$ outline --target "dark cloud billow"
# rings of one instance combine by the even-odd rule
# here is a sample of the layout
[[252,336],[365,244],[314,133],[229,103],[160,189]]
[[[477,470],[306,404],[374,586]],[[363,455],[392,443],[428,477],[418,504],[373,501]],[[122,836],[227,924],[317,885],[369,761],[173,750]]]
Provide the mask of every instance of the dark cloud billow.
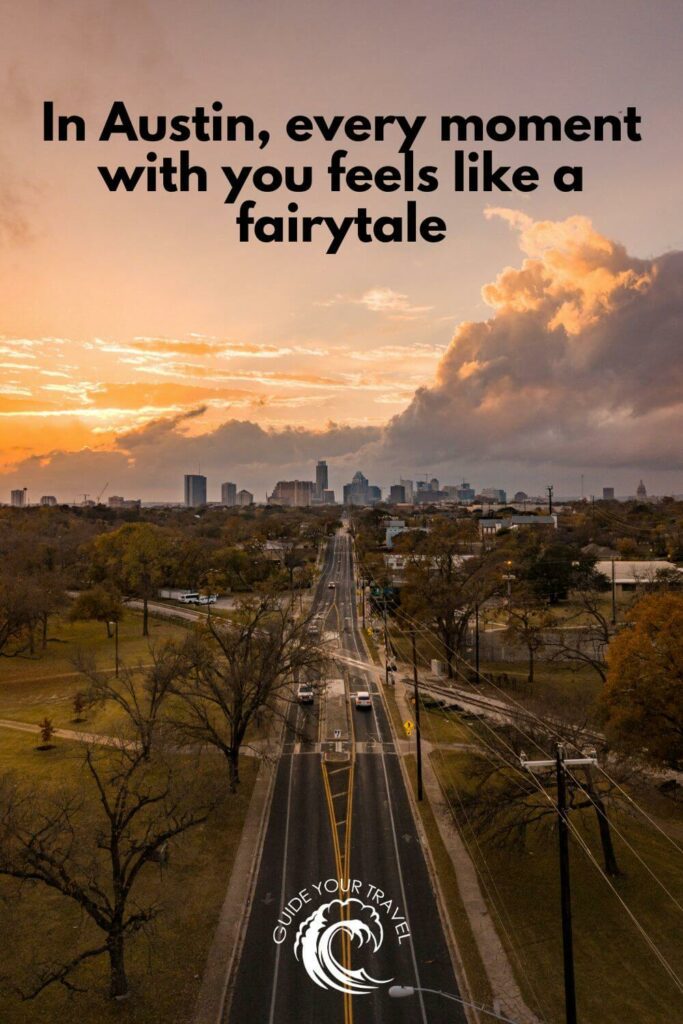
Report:
[[507,268],[482,294],[495,311],[491,320],[461,324],[442,360],[433,386],[419,389],[408,408],[389,422],[374,457],[397,464],[444,464],[475,460],[532,465],[541,462],[558,467],[630,467],[673,470],[682,469],[683,385],[680,350],[683,327],[683,253],[674,252],[649,260],[631,258],[623,247],[599,235],[585,217],[573,217],[563,222],[535,222],[513,211],[497,210],[520,234],[520,245],[526,256],[521,268]]

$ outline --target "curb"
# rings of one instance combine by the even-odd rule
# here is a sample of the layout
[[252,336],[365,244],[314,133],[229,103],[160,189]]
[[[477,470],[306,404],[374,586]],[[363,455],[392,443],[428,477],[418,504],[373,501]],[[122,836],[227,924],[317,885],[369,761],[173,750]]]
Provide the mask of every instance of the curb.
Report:
[[263,849],[263,843],[273,797],[279,759],[274,764],[263,759],[257,776],[230,878],[206,961],[200,989],[190,1024],[221,1024],[229,1004],[229,990],[242,947]]

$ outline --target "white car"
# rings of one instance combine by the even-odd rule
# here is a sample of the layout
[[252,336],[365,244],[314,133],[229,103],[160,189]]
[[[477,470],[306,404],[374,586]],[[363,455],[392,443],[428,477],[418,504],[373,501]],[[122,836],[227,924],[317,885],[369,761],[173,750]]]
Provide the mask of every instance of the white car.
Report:
[[357,691],[354,696],[355,707],[359,710],[370,710],[372,707],[372,701],[370,693],[367,691]]
[[335,589],[336,587],[336,586],[335,582],[331,582],[329,583],[328,584],[328,589]]
[[314,693],[312,685],[309,683],[302,683],[298,685],[297,694],[297,699],[300,704],[312,704],[314,701]]

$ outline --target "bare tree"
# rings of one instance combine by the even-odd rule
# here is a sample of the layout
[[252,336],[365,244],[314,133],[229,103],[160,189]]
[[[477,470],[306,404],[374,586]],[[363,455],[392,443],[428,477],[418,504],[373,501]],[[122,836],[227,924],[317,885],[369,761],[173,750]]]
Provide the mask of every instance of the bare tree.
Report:
[[0,779],[0,875],[46,887],[75,902],[99,929],[102,941],[78,952],[66,962],[43,963],[29,991],[19,991],[23,999],[33,998],[54,982],[78,991],[73,975],[82,963],[105,954],[109,958],[110,997],[125,998],[129,991],[125,960],[126,941],[149,925],[161,911],[157,902],[145,902],[140,884],[148,865],[156,859],[169,841],[205,821],[213,805],[204,788],[180,776],[171,760],[157,755],[153,762],[146,758],[142,746],[121,741],[115,748],[83,746],[84,781],[78,790],[46,791],[30,787],[9,774]]
[[239,757],[249,726],[264,714],[281,716],[289,698],[289,685],[298,678],[319,672],[324,663],[324,654],[312,631],[310,617],[295,618],[292,599],[285,602],[268,593],[257,598],[243,600],[232,618],[222,620],[212,616],[190,637],[184,651],[187,658],[185,676],[174,688],[185,703],[187,715],[176,723],[187,739],[213,746],[223,754],[228,761],[231,790],[235,790],[239,782]]
[[[504,846],[514,843],[524,845],[530,832],[544,825],[555,827],[557,815],[554,799],[547,799],[539,789],[539,783],[552,796],[555,784],[555,773],[551,769],[540,779],[511,764],[510,747],[520,749],[515,729],[505,729],[500,732],[505,741],[498,752],[472,757],[468,769],[470,792],[462,799],[470,822],[477,831],[488,836],[495,845]],[[589,768],[571,774],[567,781],[567,807],[570,814],[587,810],[595,811],[601,846],[605,873],[614,877],[620,874],[610,828],[607,805],[614,789],[611,782],[597,784]],[[534,744],[534,758],[537,748],[545,752],[544,756],[551,757],[554,744],[550,736],[558,735],[554,725],[551,734],[545,731],[527,732],[526,744],[531,739]],[[580,748],[581,737],[570,727],[562,731],[569,747]]]
[[86,699],[88,704],[114,702],[122,710],[145,757],[149,759],[155,734],[162,725],[166,701],[174,686],[187,667],[187,653],[180,644],[167,642],[158,647],[150,646],[151,665],[132,667],[121,664],[118,678],[99,670],[94,661],[87,653],[78,652],[74,664],[90,683]]
[[528,683],[533,686],[536,653],[542,648],[545,642],[545,632],[551,620],[546,607],[536,596],[532,588],[523,584],[515,589],[514,597],[508,611],[508,626],[507,633],[513,641],[517,641],[526,647],[528,655]]
[[585,667],[592,669],[604,684],[607,676],[606,652],[615,631],[604,597],[608,584],[606,579],[596,572],[586,573],[572,593],[577,606],[576,613],[560,620],[548,638],[548,646],[554,649],[552,660],[568,663],[578,668]]

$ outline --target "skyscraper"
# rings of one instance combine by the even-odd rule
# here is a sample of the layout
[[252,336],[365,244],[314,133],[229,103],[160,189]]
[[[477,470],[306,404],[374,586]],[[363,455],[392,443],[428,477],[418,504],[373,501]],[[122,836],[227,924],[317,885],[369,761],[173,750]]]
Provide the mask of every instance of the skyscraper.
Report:
[[223,505],[231,507],[237,505],[237,491],[236,484],[231,482],[226,482],[221,485],[221,501]]
[[197,474],[184,476],[184,502],[187,507],[198,507],[206,504],[207,500],[207,477]]
[[11,503],[12,507],[25,507],[27,504],[27,488],[15,489],[11,491]]
[[615,491],[614,487],[603,487],[603,500],[614,500],[615,496]]
[[413,501],[414,493],[414,486],[412,480],[404,479],[400,479],[399,484],[404,487],[405,495],[405,501],[409,503]]
[[319,460],[316,465],[315,496],[317,500],[322,501],[324,491],[328,489],[329,485],[328,476],[328,468],[325,460]]

